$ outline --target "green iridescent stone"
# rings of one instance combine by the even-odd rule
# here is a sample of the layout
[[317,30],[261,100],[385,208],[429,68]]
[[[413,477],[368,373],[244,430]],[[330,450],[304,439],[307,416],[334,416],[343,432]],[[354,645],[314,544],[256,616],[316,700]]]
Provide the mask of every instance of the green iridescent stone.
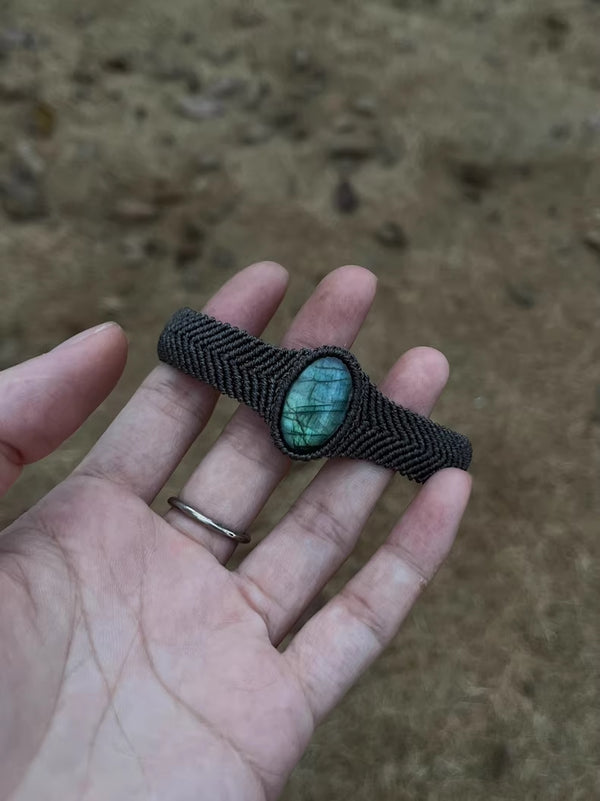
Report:
[[352,389],[352,379],[347,366],[337,357],[324,357],[313,362],[302,372],[290,388],[283,404],[280,425],[284,441],[291,450],[306,453],[319,447],[329,440],[344,421],[349,406]]

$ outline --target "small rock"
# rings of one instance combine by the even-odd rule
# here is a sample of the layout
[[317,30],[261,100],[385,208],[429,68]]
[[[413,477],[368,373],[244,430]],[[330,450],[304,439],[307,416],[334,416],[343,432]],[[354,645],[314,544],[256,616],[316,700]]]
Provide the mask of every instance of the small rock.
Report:
[[179,237],[179,242],[175,254],[176,267],[182,268],[201,257],[203,251],[206,238],[206,233],[203,227],[197,223],[188,219],[189,220],[183,220]]
[[569,122],[563,121],[562,122],[558,122],[552,125],[550,129],[550,135],[553,139],[558,140],[568,140],[572,133],[572,128]]
[[11,28],[0,31],[0,50],[7,50],[5,51],[20,49],[28,50],[32,51],[38,49],[38,41],[36,36],[32,32],[22,29]]
[[299,112],[297,104],[290,100],[283,100],[269,104],[268,117],[269,121],[274,127],[284,129],[294,125],[297,121],[299,117]]
[[214,172],[220,170],[222,167],[222,160],[217,156],[210,154],[203,154],[198,159],[196,163],[196,168],[198,172],[203,173]]
[[268,126],[260,122],[251,123],[243,128],[240,134],[240,143],[248,145],[255,145],[264,143],[270,139],[272,135],[272,129]]
[[232,21],[235,26],[242,28],[250,28],[262,25],[266,20],[265,16],[256,9],[239,7],[235,9],[232,14]]
[[203,121],[220,117],[225,113],[225,106],[220,100],[204,95],[189,95],[178,99],[177,104],[177,109],[181,115],[190,119]]
[[116,295],[112,295],[110,296],[106,296],[100,299],[100,307],[103,312],[110,315],[118,314],[124,310],[126,304],[123,298]]
[[104,60],[103,66],[106,71],[121,74],[131,73],[133,70],[133,65],[131,60],[126,54],[116,54]]
[[22,140],[17,144],[16,151],[16,155],[15,159],[17,164],[28,173],[35,176],[41,176],[45,171],[45,162],[38,153],[32,143],[26,140]]
[[177,204],[184,200],[186,195],[185,190],[181,183],[173,178],[165,175],[158,175],[151,178],[144,187],[145,191],[144,196],[150,198],[151,202],[157,206],[168,206]]
[[35,105],[33,109],[32,122],[32,126],[35,134],[41,138],[50,138],[54,133],[56,126],[56,113],[54,108],[46,101],[40,100]]
[[600,383],[596,388],[595,392],[594,405],[591,418],[593,423],[600,425]]
[[262,79],[251,85],[246,95],[243,106],[246,110],[253,111],[258,110],[271,91],[271,85],[266,79]]
[[534,307],[536,302],[535,292],[528,286],[522,284],[508,283],[506,286],[506,291],[509,298],[516,305],[524,309],[530,309]]
[[153,204],[134,198],[124,198],[117,201],[111,213],[111,218],[119,222],[130,223],[145,223],[155,220],[159,214],[158,208]]
[[4,67],[0,72],[0,101],[4,100],[10,102],[27,101],[36,94],[37,81],[35,73],[35,69],[32,63],[15,64],[13,59],[7,66],[11,68]]
[[458,181],[462,186],[465,197],[475,202],[480,200],[482,194],[490,189],[493,183],[493,171],[491,167],[485,164],[474,162],[461,162],[456,167],[456,173]]
[[213,49],[209,49],[204,52],[204,56],[209,62],[215,66],[223,66],[232,62],[238,54],[239,48],[234,45],[229,45],[224,47],[220,47]]
[[157,140],[159,145],[166,148],[171,148],[175,146],[177,142],[175,135],[171,132],[164,132],[159,135]]
[[600,230],[597,231],[590,231],[584,234],[583,241],[586,246],[591,250],[600,256]]
[[171,82],[175,83],[179,82],[185,85],[188,91],[192,94],[199,94],[202,84],[200,78],[195,70],[189,67],[178,64],[174,65],[170,64],[167,65],[163,64],[154,67],[152,71],[152,76],[159,81],[167,83]]
[[15,163],[10,170],[8,176],[0,182],[0,197],[4,211],[8,217],[17,222],[28,222],[40,219],[46,216],[48,212],[44,188],[39,174],[20,163]]
[[310,52],[304,48],[296,48],[292,54],[292,65],[296,71],[303,72],[311,68],[312,60]]
[[377,110],[377,105],[374,98],[367,96],[363,96],[354,100],[351,107],[354,112],[365,117],[372,117],[376,116]]
[[375,144],[370,137],[360,134],[348,134],[338,137],[332,141],[329,147],[329,154],[331,158],[338,159],[345,159],[357,161],[368,159],[373,155],[375,148]]
[[214,268],[223,271],[231,271],[235,269],[236,263],[236,257],[234,252],[223,246],[217,244],[213,249],[210,255],[210,262]]
[[398,134],[394,132],[384,131],[378,133],[379,142],[377,150],[378,161],[383,165],[387,167],[395,166],[404,156],[406,151],[405,143],[402,137]]
[[344,135],[345,134],[355,133],[357,129],[357,122],[352,116],[344,114],[335,120],[332,127],[336,133]]
[[571,29],[570,21],[564,15],[557,11],[554,11],[547,14],[542,21],[546,32],[547,40],[547,45],[550,50],[557,50],[562,48]]
[[143,238],[136,236],[129,236],[121,242],[121,250],[123,254],[124,261],[128,264],[135,266],[144,263],[146,256],[146,244]]
[[340,180],[335,189],[333,198],[335,207],[342,213],[347,214],[355,213],[360,204],[360,200],[356,191],[352,184],[349,180],[344,178]]
[[83,86],[90,86],[96,83],[98,78],[97,74],[88,66],[80,65],[72,73],[71,77],[74,82]]
[[246,82],[241,78],[230,76],[219,79],[206,88],[206,95],[218,99],[224,99],[233,97],[240,94],[246,88]]
[[390,248],[404,249],[408,247],[409,241],[405,231],[401,225],[394,221],[386,221],[379,227],[375,233],[375,238],[383,245]]

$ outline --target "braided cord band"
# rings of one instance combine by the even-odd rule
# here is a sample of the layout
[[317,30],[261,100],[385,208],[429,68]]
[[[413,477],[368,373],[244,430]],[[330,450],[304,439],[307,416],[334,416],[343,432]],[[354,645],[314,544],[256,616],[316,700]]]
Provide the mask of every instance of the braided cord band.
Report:
[[[266,343],[244,331],[187,307],[175,313],[164,328],[158,343],[158,355],[160,360],[210,385],[258,412],[268,424],[275,444],[291,458],[305,460],[327,457],[346,457],[371,461],[423,483],[435,472],[446,467],[469,468],[472,450],[468,439],[392,402],[373,385],[350,351],[333,346],[296,350],[280,348]],[[313,447],[292,447],[282,427],[290,391],[315,363],[331,365],[343,363],[352,382],[345,409],[343,420],[326,441]]]

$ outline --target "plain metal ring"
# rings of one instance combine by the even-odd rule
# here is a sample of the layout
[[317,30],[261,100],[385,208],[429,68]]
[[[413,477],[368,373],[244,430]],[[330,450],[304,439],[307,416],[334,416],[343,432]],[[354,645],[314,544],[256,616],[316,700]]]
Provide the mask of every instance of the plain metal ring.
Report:
[[215,521],[209,518],[193,507],[183,501],[180,498],[172,496],[168,500],[169,505],[182,513],[194,521],[199,523],[214,532],[222,535],[240,544],[249,544],[252,538],[246,533],[237,533],[221,525]]

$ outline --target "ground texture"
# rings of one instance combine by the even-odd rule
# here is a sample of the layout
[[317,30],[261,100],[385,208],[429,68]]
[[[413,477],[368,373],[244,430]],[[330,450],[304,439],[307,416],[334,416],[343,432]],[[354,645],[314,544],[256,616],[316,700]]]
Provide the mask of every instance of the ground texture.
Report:
[[[52,458],[28,471],[0,508],[4,524],[68,472],[155,362],[155,341],[165,318],[180,305],[198,306],[235,270],[259,258],[281,261],[293,275],[289,296],[268,334],[274,341],[323,274],[342,263],[364,264],[379,275],[380,295],[354,351],[375,380],[409,346],[428,343],[446,352],[453,376],[435,418],[469,434],[474,446],[475,495],[453,555],[393,645],[319,732],[286,791],[286,801],[529,799],[587,801],[600,795],[600,63],[600,5],[596,0],[477,2],[470,0],[258,0],[254,4],[240,0],[0,0],[0,367],[13,364],[96,322],[116,318],[132,339],[129,369],[113,398]],[[413,489],[399,479],[386,494],[355,553],[326,592],[326,598],[352,574],[380,542]],[[300,465],[258,522],[257,535],[264,534],[314,470]],[[211,427],[166,490],[176,489],[232,409],[224,403]]]

